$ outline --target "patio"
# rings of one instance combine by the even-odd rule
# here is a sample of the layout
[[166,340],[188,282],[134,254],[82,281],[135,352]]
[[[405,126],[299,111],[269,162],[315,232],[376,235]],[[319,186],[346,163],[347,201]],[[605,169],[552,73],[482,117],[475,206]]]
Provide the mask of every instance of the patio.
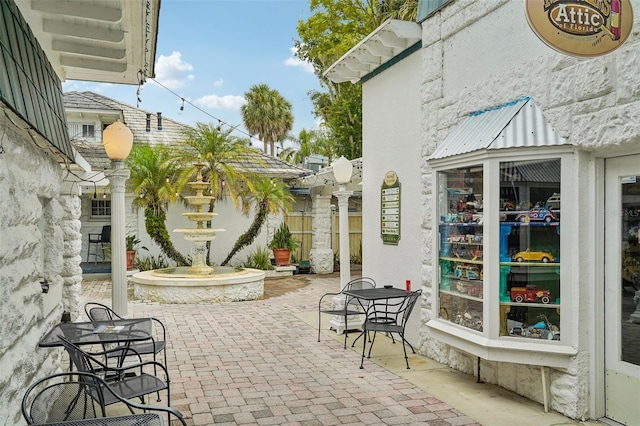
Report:
[[[129,317],[156,316],[167,326],[169,372],[171,376],[172,406],[181,411],[189,425],[234,424],[283,425],[380,424],[468,425],[491,424],[579,424],[555,413],[545,413],[540,406],[494,386],[476,383],[473,377],[458,373],[419,355],[410,355],[411,370],[406,370],[400,347],[390,345],[390,339],[379,337],[371,360],[366,361],[364,370],[359,369],[361,345],[344,351],[342,337],[327,329],[321,342],[317,342],[317,301],[324,292],[338,290],[340,277],[333,275],[305,275],[265,280],[265,300],[201,305],[188,309],[183,305],[165,305],[129,300]],[[110,304],[111,285],[109,280],[84,280],[82,302],[95,301]],[[352,332],[349,342],[358,335]]]

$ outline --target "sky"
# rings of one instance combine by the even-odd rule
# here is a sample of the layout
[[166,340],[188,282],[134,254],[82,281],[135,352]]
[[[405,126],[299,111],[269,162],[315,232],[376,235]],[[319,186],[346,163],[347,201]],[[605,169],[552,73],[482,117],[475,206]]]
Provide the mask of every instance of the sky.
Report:
[[[155,68],[155,79],[160,85],[150,79],[142,86],[137,100],[137,86],[68,81],[63,83],[63,91],[92,91],[150,112],[162,112],[162,116],[190,125],[201,122],[219,125],[219,121],[233,127],[238,126],[237,136],[247,137],[248,132],[242,123],[239,107],[245,102],[244,95],[254,85],[263,83],[276,90],[292,104],[294,118],[293,133],[297,135],[300,130],[317,128],[317,120],[313,115],[313,106],[307,93],[311,90],[322,90],[310,64],[301,62],[293,54],[294,42],[298,37],[296,28],[299,20],[306,20],[310,15],[308,0],[162,0],[161,4]],[[262,149],[262,143],[254,139],[252,145]],[[179,111],[183,103],[181,98],[185,98],[184,111]]]

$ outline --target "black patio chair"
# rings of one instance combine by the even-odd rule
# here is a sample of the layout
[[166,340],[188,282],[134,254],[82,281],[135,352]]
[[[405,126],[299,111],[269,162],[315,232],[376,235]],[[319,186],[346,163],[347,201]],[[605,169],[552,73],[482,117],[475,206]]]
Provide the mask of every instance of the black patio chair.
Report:
[[[321,315],[326,314],[334,316],[343,316],[345,327],[344,334],[344,347],[346,350],[347,336],[349,331],[348,322],[348,316],[361,315],[364,313],[358,300],[344,294],[344,291],[375,288],[376,284],[373,279],[366,277],[361,277],[349,281],[340,292],[330,292],[326,293],[320,298],[318,306],[318,342],[320,342],[321,326]],[[332,302],[334,296],[343,295],[345,299],[342,307],[336,308]]]
[[[136,351],[131,355],[153,355],[153,361],[157,361],[157,354],[163,351],[164,359],[164,365],[167,366],[166,342],[166,329],[163,323],[159,319],[151,317],[154,325],[152,338],[147,341],[132,343],[127,347]],[[87,316],[90,321],[108,321],[124,319],[109,307],[103,304],[95,302],[90,302],[85,304],[84,308]],[[122,351],[111,351],[107,354],[108,359],[118,359],[118,366],[122,366],[124,359]],[[108,346],[103,344],[103,350],[114,349],[114,345]]]
[[[144,397],[149,394],[158,393],[158,401],[160,401],[160,392],[166,390],[167,394],[167,406],[170,406],[170,383],[168,371],[165,366],[158,362],[152,361],[142,361],[139,355],[131,348],[119,347],[107,351],[93,352],[86,352],[60,334],[58,337],[67,351],[71,361],[77,371],[93,374],[103,377],[110,392],[103,392],[105,397],[102,403],[106,406],[118,402],[117,398],[111,394],[115,394],[127,399],[138,398],[144,403]],[[140,362],[119,367],[112,367],[101,361],[98,357],[108,356],[108,352],[126,351],[125,356],[136,355]],[[164,375],[164,380],[156,376],[156,371],[162,371]],[[153,368],[154,374],[146,372],[151,367]]]
[[113,400],[124,405],[130,413],[137,413],[136,420],[140,420],[139,424],[152,425],[160,425],[159,419],[149,413],[166,414],[170,425],[172,417],[178,420],[182,425],[186,426],[182,414],[174,408],[141,404],[123,397],[113,392],[108,383],[98,376],[89,373],[76,371],[54,374],[38,380],[30,386],[25,393],[22,400],[22,413],[25,420],[29,425],[108,417],[105,400]]
[[98,258],[98,247],[101,251],[101,260],[105,260],[105,254],[104,250],[106,245],[110,243],[111,233],[111,225],[104,225],[100,233],[88,233],[87,260],[88,263],[90,260],[90,256],[94,256],[94,264],[97,264]]
[[[409,345],[415,355],[414,347],[404,338],[405,328],[410,315],[417,301],[421,297],[422,290],[417,290],[407,294],[405,298],[396,298],[371,301],[367,308],[365,323],[363,323],[363,334],[369,334],[373,331],[373,337],[370,341],[369,351],[367,357],[371,358],[371,351],[374,344],[377,332],[382,332],[390,334],[393,338],[394,333],[399,335],[402,341],[405,360],[408,369],[410,369],[405,345]],[[364,362],[366,346],[366,338],[363,344],[363,349],[360,369],[364,368],[363,364]]]

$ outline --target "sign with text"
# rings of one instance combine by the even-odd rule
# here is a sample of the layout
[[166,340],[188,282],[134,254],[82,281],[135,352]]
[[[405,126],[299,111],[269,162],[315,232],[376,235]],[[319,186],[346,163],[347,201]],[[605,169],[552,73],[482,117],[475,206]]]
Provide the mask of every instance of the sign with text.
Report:
[[401,186],[396,173],[392,171],[388,171],[385,175],[381,189],[381,237],[384,244],[397,245],[400,239],[400,216]]
[[603,55],[609,53],[622,45],[631,33],[633,24],[633,12],[630,0],[526,0],[526,13],[529,24],[536,35],[546,44],[556,50],[566,54],[583,57],[591,57]]

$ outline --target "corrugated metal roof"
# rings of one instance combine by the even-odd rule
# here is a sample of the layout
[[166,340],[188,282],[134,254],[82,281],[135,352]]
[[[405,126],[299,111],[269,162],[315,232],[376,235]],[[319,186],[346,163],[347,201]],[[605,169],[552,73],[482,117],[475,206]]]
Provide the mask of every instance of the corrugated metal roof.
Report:
[[500,149],[518,147],[530,147],[553,146],[568,144],[567,139],[560,137],[546,120],[541,109],[529,98],[525,97],[498,106],[475,112],[470,113],[447,137],[436,149],[429,159],[438,159],[485,149]]

